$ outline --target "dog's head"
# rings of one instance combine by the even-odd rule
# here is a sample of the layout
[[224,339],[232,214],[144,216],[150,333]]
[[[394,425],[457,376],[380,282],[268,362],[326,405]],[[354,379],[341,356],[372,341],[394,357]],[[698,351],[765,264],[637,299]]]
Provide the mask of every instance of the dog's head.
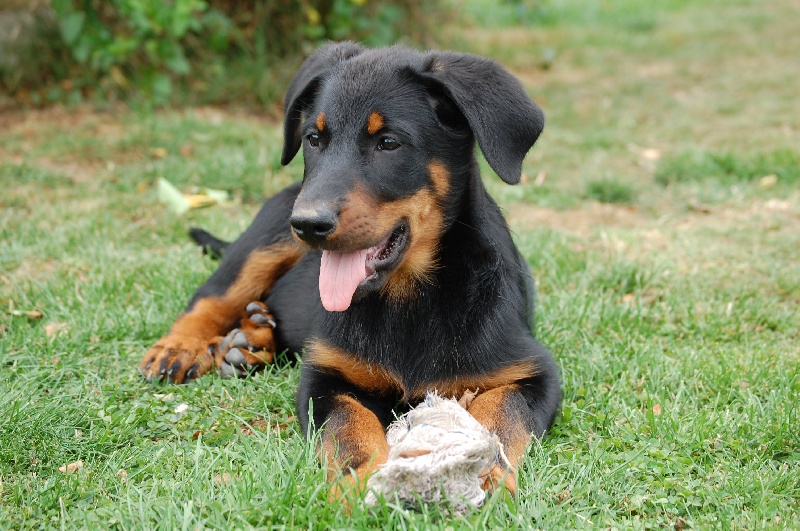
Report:
[[324,308],[330,311],[343,311],[362,296],[381,290],[394,300],[408,296],[418,281],[425,279],[436,267],[436,249],[441,236],[457,214],[459,198],[474,167],[475,139],[491,166],[507,184],[519,183],[523,158],[540,134],[544,124],[543,112],[527,96],[518,80],[495,63],[476,56],[446,52],[422,53],[402,47],[367,49],[353,43],[337,43],[323,46],[304,63],[290,85],[285,101],[283,164],[289,164],[302,145],[305,164],[304,180],[291,216],[292,233],[308,247],[323,250],[319,287]]

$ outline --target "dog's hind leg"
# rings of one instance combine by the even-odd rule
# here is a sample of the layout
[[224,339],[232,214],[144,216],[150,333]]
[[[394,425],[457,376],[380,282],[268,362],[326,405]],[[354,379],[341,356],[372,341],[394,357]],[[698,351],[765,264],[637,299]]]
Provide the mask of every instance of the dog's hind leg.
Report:
[[[139,369],[147,380],[165,380],[175,383],[184,383],[202,375],[215,366],[222,368],[227,364],[232,370],[231,375],[244,365],[229,348],[238,342],[238,338],[231,338],[227,350],[218,348],[227,334],[242,320],[248,333],[255,339],[257,335],[273,334],[271,328],[247,325],[248,321],[253,325],[263,317],[270,319],[265,312],[247,312],[251,302],[261,300],[278,278],[295,265],[304,254],[293,242],[283,242],[251,253],[246,259],[234,281],[220,294],[196,297],[189,309],[175,322],[167,335],[156,343],[145,355]],[[261,337],[263,346],[268,344],[265,337]],[[274,356],[274,345],[271,350]]]

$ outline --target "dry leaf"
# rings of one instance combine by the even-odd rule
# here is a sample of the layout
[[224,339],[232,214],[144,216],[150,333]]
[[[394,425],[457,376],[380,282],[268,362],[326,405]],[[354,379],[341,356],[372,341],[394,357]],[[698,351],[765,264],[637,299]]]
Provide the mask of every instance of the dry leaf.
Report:
[[9,313],[14,316],[25,316],[31,319],[40,319],[43,317],[43,313],[37,309],[22,311],[14,309],[13,301],[9,301]]
[[657,416],[662,414],[662,408],[661,404],[655,404],[652,408],[653,414]]
[[161,147],[155,147],[150,150],[150,154],[154,157],[160,159],[166,158],[169,154],[167,150],[165,148]]
[[119,478],[122,482],[126,482],[128,477],[128,475],[125,469],[120,469],[115,475],[115,477]]
[[226,486],[230,484],[232,479],[230,474],[227,472],[223,473],[225,474],[219,475],[214,477],[214,482],[218,484],[219,485]]
[[540,171],[537,175],[533,182],[534,186],[539,187],[541,187],[544,183],[547,177],[547,172],[543,171]]
[[66,330],[68,326],[66,322],[58,322],[56,323],[49,323],[46,325],[44,327],[45,334],[49,337],[52,337],[62,331]]
[[778,178],[776,174],[771,174],[764,176],[759,179],[759,183],[762,188],[768,188],[772,187],[777,184]]
[[65,466],[59,467],[59,472],[64,473],[72,473],[77,471],[83,468],[84,464],[82,460],[77,461],[69,464]]

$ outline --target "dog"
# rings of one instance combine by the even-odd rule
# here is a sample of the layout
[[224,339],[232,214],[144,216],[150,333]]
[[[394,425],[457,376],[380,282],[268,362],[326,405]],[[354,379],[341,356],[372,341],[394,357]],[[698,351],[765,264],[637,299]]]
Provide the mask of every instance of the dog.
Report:
[[284,105],[282,165],[290,163],[302,147],[305,177],[266,201],[247,230],[230,246],[203,232],[194,233],[198,242],[223,255],[218,269],[198,291],[167,334],[146,353],[139,369],[147,379],[185,383],[215,368],[224,376],[244,376],[272,362],[277,351],[304,352],[297,400],[298,418],[305,434],[319,433],[319,450],[328,467],[329,481],[363,489],[366,480],[387,458],[386,427],[394,417],[419,403],[429,391],[456,398],[474,393],[467,411],[499,437],[508,460],[486,471],[483,488],[517,491],[516,470],[533,436],[540,437],[552,426],[561,398],[558,369],[551,353],[532,337],[534,292],[530,269],[513,242],[507,223],[481,181],[475,143],[500,178],[510,185],[520,182],[523,159],[543,130],[545,116],[510,73],[487,58],[451,52],[421,52],[399,46],[371,50],[348,42],[323,45],[304,62],[289,86]]

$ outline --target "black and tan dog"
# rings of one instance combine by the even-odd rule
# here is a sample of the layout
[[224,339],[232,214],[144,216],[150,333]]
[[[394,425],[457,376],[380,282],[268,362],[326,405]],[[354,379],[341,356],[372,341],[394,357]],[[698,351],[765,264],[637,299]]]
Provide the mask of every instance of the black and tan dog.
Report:
[[[394,416],[417,404],[428,390],[455,397],[477,391],[467,410],[500,438],[511,463],[517,466],[532,436],[542,436],[552,423],[561,398],[557,369],[550,353],[532,337],[533,289],[529,268],[515,246],[501,212],[482,184],[475,153],[475,140],[496,173],[510,185],[520,181],[522,160],[543,129],[544,116],[512,75],[488,59],[456,53],[422,53],[401,47],[368,50],[350,42],[323,46],[304,63],[289,88],[285,103],[283,164],[289,164],[302,145],[305,164],[304,180],[267,200],[251,226],[225,250],[220,267],[195,294],[186,312],[146,355],[140,369],[149,380],[189,381],[216,367],[223,375],[244,375],[272,361],[275,351],[305,351],[297,403],[303,431],[322,426],[321,451],[326,455],[333,478],[342,471],[358,485],[388,457],[384,429]],[[516,489],[515,470],[499,465],[486,474],[485,488],[502,484],[513,493]],[[218,240],[206,239],[212,248],[223,245]]]

